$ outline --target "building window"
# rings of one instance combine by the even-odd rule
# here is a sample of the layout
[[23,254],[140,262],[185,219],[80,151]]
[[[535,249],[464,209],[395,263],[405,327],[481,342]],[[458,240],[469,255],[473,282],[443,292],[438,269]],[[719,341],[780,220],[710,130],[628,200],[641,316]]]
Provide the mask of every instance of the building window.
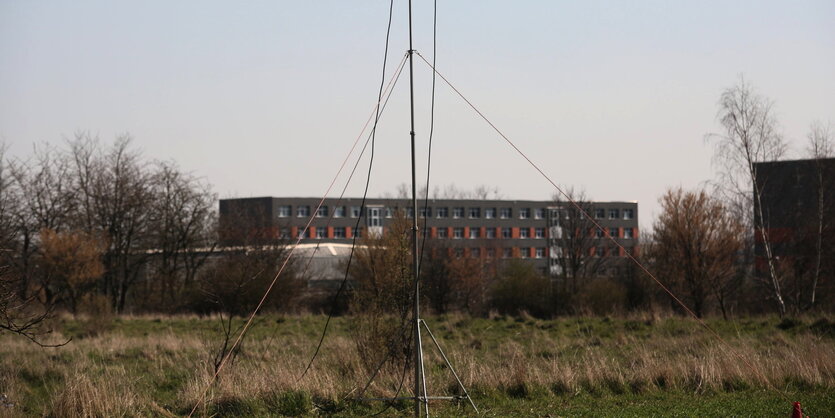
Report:
[[354,229],[353,234],[354,238],[362,238],[363,230],[363,228],[361,227],[357,227],[359,228]]
[[605,236],[604,231],[602,228],[597,228],[595,231],[596,237],[598,238],[602,238]]
[[626,220],[630,220],[634,219],[634,210],[632,209],[623,209],[623,219]]
[[506,207],[504,208],[500,208],[500,219],[508,219],[512,217],[512,208]]
[[323,206],[320,206],[317,211],[317,217],[327,217],[328,215],[328,206]]
[[345,207],[343,206],[336,206],[334,209],[334,215],[333,213],[334,218],[341,218],[345,217]]
[[520,238],[530,238],[529,229],[530,228],[520,228]]
[[292,211],[291,206],[287,205],[283,205],[285,206],[280,206],[278,207],[277,216],[281,218],[285,218],[291,216]]
[[534,211],[534,219],[543,219],[545,216],[545,209],[543,208],[535,208]]
[[486,256],[489,258],[495,258],[495,248],[487,248],[486,251]]
[[538,258],[544,258],[545,256],[545,248],[541,247],[535,249],[535,257]]
[[438,209],[437,207],[436,214],[437,218],[448,218],[448,208],[446,207],[439,207]]
[[471,227],[469,231],[469,238],[471,239],[475,239],[480,238],[480,228],[476,227]]
[[530,212],[531,212],[530,208],[521,208],[519,211],[519,219],[529,219],[530,217]]
[[480,248],[471,248],[470,250],[470,254],[471,258],[480,258],[481,254]]
[[327,238],[327,228],[325,227],[318,227],[320,228],[316,228],[316,238],[318,239],[322,239]]
[[620,257],[620,252],[618,247],[613,247],[609,249],[609,255],[612,257]]
[[297,209],[297,217],[309,217],[310,215],[310,206],[305,205],[303,206],[298,206]]
[[614,227],[610,228],[609,229],[609,236],[613,238],[618,238],[618,228]]
[[455,256],[458,258],[460,258],[464,256],[464,249],[462,248],[456,248],[454,252],[455,252]]
[[503,248],[502,257],[505,258],[511,258],[512,256],[512,248]]
[[512,232],[511,228],[502,228],[502,238],[511,238],[512,236]]
[[545,238],[545,228],[535,228],[535,238],[540,239]]
[[496,217],[496,209],[494,208],[485,208],[485,218],[488,219],[492,219]]
[[430,207],[423,207],[419,208],[419,211],[421,218],[427,218],[432,216],[432,208]]
[[610,209],[609,212],[609,219],[618,219],[619,217],[619,210],[617,209]]
[[381,217],[383,214],[383,207],[369,207],[366,218],[367,224],[370,227],[377,227],[382,226],[382,222]]
[[346,228],[344,227],[335,227],[333,231],[334,231],[334,238],[338,238],[343,239],[346,237]]
[[357,218],[361,216],[361,207],[359,206],[352,206],[351,209],[351,217],[353,218]]
[[446,227],[442,227],[437,229],[437,237],[440,238],[447,238],[448,236],[448,230]]
[[389,219],[393,217],[393,213],[394,213],[396,209],[391,209],[393,208],[386,207],[385,210],[385,218],[389,218]]
[[464,234],[464,228],[462,227],[455,227],[457,228],[453,228],[453,238],[459,239],[463,238]]
[[307,232],[304,228],[300,227],[298,229],[297,235],[298,234],[297,238],[298,238],[302,239],[307,238]]
[[523,247],[524,248],[520,248],[520,250],[519,254],[520,258],[528,258],[529,254],[529,248]]
[[623,238],[626,239],[633,239],[634,237],[632,228],[624,228],[623,231]]
[[463,218],[464,216],[464,208],[462,207],[456,207],[454,208],[453,209],[453,218],[457,219],[459,218]]
[[469,208],[469,212],[468,215],[470,219],[476,219],[480,218],[481,210],[481,209],[476,207],[474,208]]
[[287,227],[282,227],[280,231],[280,238],[285,239],[291,238],[290,237],[290,229]]
[[598,247],[595,249],[595,253],[597,257],[603,257],[604,255],[604,247]]
[[496,229],[494,228],[489,227],[485,229],[486,237],[486,238],[491,239],[497,238],[496,237]]
[[602,209],[595,209],[594,214],[595,212],[595,219],[604,219],[605,217],[605,210],[601,208]]
[[408,208],[406,208],[406,218],[411,219],[414,217],[414,208],[410,207]]

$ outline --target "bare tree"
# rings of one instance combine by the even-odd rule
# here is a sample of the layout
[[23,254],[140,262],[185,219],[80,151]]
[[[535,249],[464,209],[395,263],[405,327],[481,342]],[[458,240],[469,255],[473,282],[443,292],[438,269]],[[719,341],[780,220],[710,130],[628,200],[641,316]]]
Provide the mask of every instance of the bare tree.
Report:
[[411,274],[410,224],[403,211],[399,210],[394,213],[393,222],[388,226],[382,236],[369,236],[362,238],[360,247],[355,251],[349,274],[353,285],[350,306],[354,321],[353,335],[357,349],[365,366],[371,370],[384,359],[405,360],[410,358],[411,348],[407,341],[409,327],[407,319],[411,312],[413,289]]
[[814,229],[815,233],[815,248],[810,299],[810,308],[814,309],[816,302],[816,295],[821,272],[824,230],[828,228],[828,220],[824,213],[832,196],[828,193],[833,184],[827,184],[827,178],[821,159],[833,157],[833,133],[831,125],[824,125],[818,121],[811,125],[811,131],[808,136],[808,154],[815,162],[815,189],[817,196],[817,206]]
[[559,265],[559,274],[563,287],[562,291],[572,295],[577,293],[584,282],[597,275],[603,265],[603,258],[593,253],[596,246],[600,245],[601,239],[596,237],[596,229],[594,223],[587,215],[594,216],[594,208],[586,193],[569,187],[565,189],[568,196],[577,206],[561,200],[561,195],[554,195],[555,204],[559,209],[556,218],[551,217],[551,242],[556,245],[556,258]]
[[656,268],[670,284],[683,288],[692,304],[693,311],[699,317],[703,316],[708,298],[712,293],[719,303],[723,316],[727,318],[726,304],[729,282],[735,277],[737,256],[742,246],[742,226],[725,208],[720,202],[707,195],[704,191],[694,192],[685,192],[680,189],[668,191],[661,200],[662,212],[654,226],[654,242],[652,258]]
[[781,289],[781,283],[774,257],[768,226],[763,224],[764,220],[761,198],[764,189],[767,185],[767,179],[758,178],[755,163],[776,160],[785,154],[786,146],[779,132],[771,101],[757,94],[753,87],[741,78],[738,84],[725,90],[720,97],[718,116],[723,132],[716,134],[709,134],[707,138],[716,140],[716,148],[714,160],[719,169],[719,188],[729,206],[744,220],[749,231],[755,231],[762,243],[768,267],[768,274],[772,294],[778,306],[781,317],[785,315],[786,309]]
[[[220,341],[212,353],[212,364],[216,371],[232,349],[231,358],[232,362],[241,350],[243,340],[233,348],[235,338],[243,329],[245,322],[235,321],[252,313],[258,306],[274,278],[275,284],[258,312],[271,311],[292,312],[305,286],[305,279],[298,274],[294,260],[290,259],[281,271],[282,266],[290,253],[287,243],[270,228],[264,228],[262,214],[258,211],[246,213],[235,208],[225,215],[219,234],[235,245],[212,257],[200,271],[197,286],[200,291],[188,300],[191,309],[200,313],[218,313],[220,329]],[[282,274],[276,278],[280,270]]]
[[34,281],[37,268],[35,260],[39,250],[39,231],[44,229],[59,231],[65,228],[71,215],[73,204],[73,196],[71,188],[68,164],[53,147],[47,145],[34,148],[34,157],[30,160],[16,160],[10,166],[10,173],[13,178],[17,204],[13,213],[15,219],[16,251],[12,263],[16,274],[21,280],[21,297],[26,298]]
[[142,265],[148,260],[150,243],[147,232],[153,195],[151,191],[151,177],[139,154],[130,147],[131,139],[128,135],[119,136],[109,149],[103,150],[96,139],[80,133],[70,145],[74,169],[73,176],[80,209],[78,220],[87,231],[104,233],[110,245],[104,255],[105,273],[102,283],[102,290],[111,299],[112,305],[117,312],[124,311],[129,290],[138,279]]
[[15,182],[6,160],[5,155],[6,148],[4,144],[0,144],[0,254],[2,257],[3,265],[8,262],[7,256],[14,251],[16,244],[16,215],[18,211],[19,195],[15,187]]
[[198,179],[182,172],[172,163],[158,163],[151,180],[151,192],[154,197],[149,209],[150,215],[148,232],[151,246],[155,254],[149,261],[152,273],[147,283],[150,288],[146,293],[153,301],[152,306],[157,308],[165,306],[175,310],[182,307],[182,294],[192,286],[200,268],[214,251],[217,240],[216,228],[215,197],[209,186]]
[[19,262],[20,240],[21,242],[20,227],[21,196],[17,179],[5,156],[6,146],[0,143],[0,333],[8,332],[22,336],[40,345],[44,345],[40,339],[46,331],[43,325],[52,313],[51,307],[37,303],[36,297],[27,293],[28,283],[21,274]]
[[101,260],[102,255],[106,246],[106,241],[96,236],[80,231],[72,231],[58,232],[45,229],[40,231],[41,250],[39,259],[41,266],[41,271],[38,276],[40,280],[40,291],[45,305],[52,306],[59,303],[69,309],[72,313],[76,313],[83,297],[94,289],[96,282],[104,272],[104,267]]

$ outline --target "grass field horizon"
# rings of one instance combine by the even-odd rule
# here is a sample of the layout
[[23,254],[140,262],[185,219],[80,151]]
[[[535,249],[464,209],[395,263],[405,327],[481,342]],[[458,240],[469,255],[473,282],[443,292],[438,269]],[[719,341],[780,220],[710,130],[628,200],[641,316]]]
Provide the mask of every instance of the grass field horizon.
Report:
[[[771,316],[705,320],[726,342],[722,343],[694,320],[674,316],[594,317],[564,317],[550,320],[494,315],[485,319],[453,314],[426,318],[484,416],[784,416],[790,413],[792,401],[801,401],[808,416],[835,416],[835,321],[826,316],[783,319]],[[55,318],[50,342],[73,338],[67,346],[44,349],[13,335],[0,335],[0,394],[6,394],[8,405],[0,405],[0,416],[187,416],[213,377],[213,359],[221,343],[218,317],[178,316],[64,317]],[[236,357],[209,388],[196,416],[366,416],[384,410],[382,416],[411,415],[410,402],[390,404],[354,401],[372,371],[359,354],[352,333],[352,317],[335,317],[321,352],[310,372],[300,379],[322,330],[324,315],[274,315],[259,315]],[[457,394],[457,384],[429,342],[425,342],[427,383],[431,395]],[[403,376],[403,363],[385,366],[365,396],[394,396]],[[433,416],[454,416],[474,414],[467,402],[432,402]],[[406,374],[400,396],[411,396],[411,373]]]

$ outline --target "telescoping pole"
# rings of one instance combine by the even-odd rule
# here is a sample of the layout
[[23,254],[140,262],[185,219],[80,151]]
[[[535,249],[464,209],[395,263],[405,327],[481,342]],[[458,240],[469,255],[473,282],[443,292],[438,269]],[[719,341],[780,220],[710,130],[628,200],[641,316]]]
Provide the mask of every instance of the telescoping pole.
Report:
[[413,261],[412,272],[414,283],[414,298],[413,313],[415,369],[414,394],[415,399],[414,412],[416,417],[420,417],[421,411],[421,402],[426,403],[426,410],[428,416],[428,405],[425,398],[425,383],[423,373],[423,360],[420,327],[420,312],[419,303],[420,297],[419,274],[418,235],[418,218],[416,186],[415,141],[414,84],[413,59],[414,53],[413,47],[412,20],[412,1],[409,0],[409,62],[410,84],[410,114],[411,124],[410,128],[411,160],[412,200],[413,219],[412,232],[412,241]]

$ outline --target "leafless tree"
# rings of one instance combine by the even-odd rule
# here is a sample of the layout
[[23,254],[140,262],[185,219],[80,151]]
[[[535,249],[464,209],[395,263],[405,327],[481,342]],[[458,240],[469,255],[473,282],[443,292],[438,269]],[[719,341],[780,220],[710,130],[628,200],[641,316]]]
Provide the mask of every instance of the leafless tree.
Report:
[[39,231],[44,229],[59,231],[66,228],[72,211],[73,201],[68,164],[52,146],[34,147],[34,157],[29,160],[16,159],[10,166],[10,172],[14,182],[16,207],[13,213],[15,219],[16,251],[11,263],[14,271],[21,281],[21,296],[26,299],[34,284],[37,271],[36,259],[39,249]]
[[6,148],[4,144],[0,144],[0,253],[3,266],[8,262],[8,255],[14,251],[16,238],[16,218],[18,210],[19,196],[15,187],[15,182],[6,160],[5,156]]
[[151,176],[139,153],[130,147],[131,139],[128,135],[119,136],[109,149],[102,149],[98,141],[87,134],[79,134],[70,145],[71,155],[74,165],[73,177],[80,208],[78,219],[84,230],[99,232],[107,236],[109,247],[104,255],[105,273],[102,283],[102,290],[110,298],[116,312],[124,312],[129,290],[138,279],[141,268],[149,257],[151,244],[147,232],[151,214],[149,209],[154,198],[151,188]]
[[168,307],[175,310],[182,307],[182,296],[186,290],[192,287],[198,271],[215,249],[217,241],[216,226],[215,197],[207,184],[181,171],[172,163],[158,163],[151,179],[151,192],[154,197],[149,208],[150,215],[148,233],[151,247],[155,253],[149,262],[152,273],[146,283],[151,288],[145,293],[155,301],[150,308]]
[[815,189],[817,196],[817,205],[814,222],[815,238],[815,248],[810,299],[810,308],[815,308],[817,291],[821,270],[823,255],[823,243],[824,231],[829,229],[829,221],[826,216],[826,208],[831,205],[831,199],[830,190],[833,185],[826,174],[821,159],[833,157],[833,131],[831,125],[825,125],[819,122],[814,122],[811,127],[811,131],[808,136],[808,154],[815,162]]
[[21,197],[17,179],[5,156],[6,146],[0,143],[0,333],[8,332],[22,336],[40,345],[45,345],[41,338],[46,331],[43,326],[52,313],[51,307],[38,304],[35,296],[25,292],[29,284],[24,280],[19,267],[20,235],[20,223]]
[[714,161],[719,170],[718,190],[723,193],[725,201],[745,223],[749,231],[756,231],[762,241],[768,267],[768,275],[772,294],[778,306],[781,317],[785,315],[786,309],[781,288],[781,283],[772,249],[772,245],[768,225],[762,224],[764,220],[761,198],[764,189],[767,185],[767,179],[758,178],[755,163],[776,160],[785,154],[786,146],[778,130],[778,126],[771,101],[757,94],[753,87],[741,78],[738,84],[723,91],[720,98],[718,116],[723,132],[706,136],[716,141]]
[[389,225],[382,236],[366,236],[359,242],[363,245],[355,251],[349,273],[353,287],[350,303],[350,309],[353,314],[353,336],[358,351],[365,366],[371,370],[385,359],[394,361],[410,359],[411,348],[407,341],[409,327],[407,319],[411,313],[413,289],[411,254],[411,227],[404,211],[399,210],[394,213],[393,222]]
[[575,202],[577,206],[567,201],[563,200],[561,195],[555,195],[554,199],[558,212],[556,218],[551,217],[551,241],[555,244],[556,258],[560,268],[559,276],[562,282],[562,291],[572,295],[576,294],[584,283],[598,274],[603,264],[603,258],[594,254],[595,247],[601,245],[601,239],[596,237],[596,228],[589,216],[594,216],[594,209],[590,200],[584,192],[569,187],[565,189],[570,199]]
[[[219,341],[212,353],[212,363],[216,372],[225,357],[233,350],[234,339],[243,329],[244,323],[235,320],[250,315],[257,307],[275,278],[275,285],[266,297],[260,311],[270,311],[289,312],[294,310],[296,302],[304,290],[305,280],[299,273],[292,258],[281,271],[282,266],[290,251],[284,240],[269,229],[262,228],[260,214],[232,211],[225,218],[220,234],[235,244],[221,253],[214,254],[200,271],[198,282],[199,293],[193,295],[189,301],[191,309],[200,313],[213,313],[218,315],[220,328]],[[242,341],[234,349],[230,357],[233,362],[241,348]],[[282,274],[276,278],[280,270]]]
[[692,305],[693,311],[699,317],[703,316],[708,298],[712,293],[716,298],[724,315],[727,319],[726,304],[730,282],[735,277],[737,269],[737,256],[742,246],[742,226],[725,208],[720,202],[712,198],[703,191],[695,192],[685,192],[680,189],[668,191],[661,200],[662,212],[654,226],[654,242],[652,258],[657,271],[672,285],[684,289]]

